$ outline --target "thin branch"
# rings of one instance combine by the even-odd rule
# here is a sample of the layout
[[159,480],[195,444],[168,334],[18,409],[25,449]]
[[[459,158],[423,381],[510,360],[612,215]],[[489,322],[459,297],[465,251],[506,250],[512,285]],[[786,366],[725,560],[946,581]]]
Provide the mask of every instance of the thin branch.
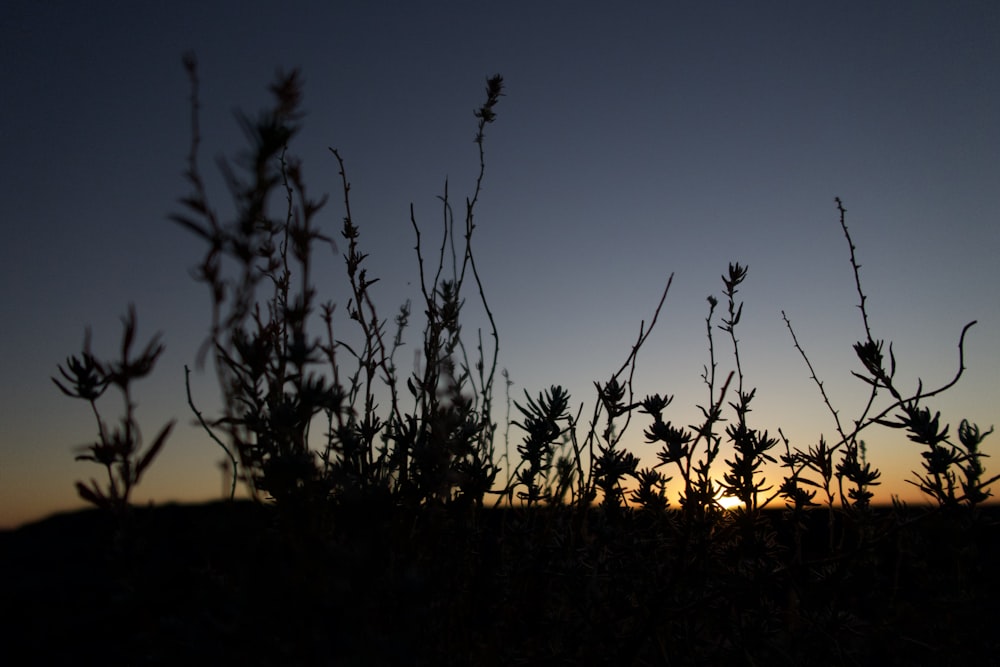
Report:
[[236,457],[231,451],[216,435],[204,418],[202,413],[194,404],[191,392],[189,379],[190,375],[190,368],[185,364],[185,385],[188,403],[202,427],[213,441],[214,441],[221,447],[228,457],[233,467],[232,483],[230,493],[230,501],[234,500],[236,485],[238,465]]

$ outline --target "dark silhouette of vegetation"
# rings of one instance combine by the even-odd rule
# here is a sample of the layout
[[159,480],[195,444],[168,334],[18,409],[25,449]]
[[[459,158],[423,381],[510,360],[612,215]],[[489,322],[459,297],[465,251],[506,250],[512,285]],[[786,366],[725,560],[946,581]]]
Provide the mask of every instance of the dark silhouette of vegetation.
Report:
[[[134,307],[130,305],[127,314],[122,321],[124,327],[120,361],[110,362],[100,361],[90,351],[90,330],[86,332],[81,355],[67,358],[65,366],[58,367],[64,381],[52,378],[57,387],[67,396],[84,400],[90,404],[98,425],[98,441],[80,447],[84,452],[76,460],[91,461],[105,466],[108,478],[106,491],[102,491],[100,484],[92,479],[89,485],[77,481],[78,494],[85,500],[122,518],[128,511],[131,492],[164,444],[173,426],[174,420],[164,426],[144,453],[140,454],[143,442],[140,428],[135,415],[136,405],[132,396],[132,383],[150,374],[164,348],[158,341],[158,334],[149,342],[136,360],[131,357],[136,328],[136,315]],[[125,413],[118,425],[110,429],[101,416],[96,402],[110,386],[117,388],[122,395]]]
[[[708,359],[702,377],[707,393],[699,424],[683,425],[671,417],[673,394],[633,395],[639,356],[668,297],[672,276],[621,367],[600,383],[587,418],[559,384],[515,400],[518,460],[495,450],[494,394],[500,339],[474,254],[475,215],[485,171],[485,137],[504,92],[500,75],[487,78],[484,104],[474,111],[478,170],[473,191],[457,216],[445,183],[439,240],[431,253],[411,206],[423,319],[419,366],[408,376],[395,363],[414,318],[413,304],[404,303],[390,321],[377,307],[363,247],[363,225],[352,216],[346,159],[334,148],[344,213],[337,241],[320,225],[327,198],[311,198],[291,146],[300,128],[302,91],[299,73],[279,74],[271,88],[274,104],[256,117],[240,117],[250,148],[236,163],[221,163],[234,208],[228,216],[213,207],[199,168],[198,81],[195,60],[184,60],[192,83],[192,139],[186,178],[190,191],[172,220],[203,241],[205,252],[194,274],[211,295],[210,331],[197,363],[213,362],[223,401],[220,415],[208,417],[187,397],[208,438],[225,450],[236,471],[229,501],[181,520],[178,508],[138,510],[128,546],[94,575],[107,585],[100,613],[79,621],[75,640],[114,661],[164,665],[194,658],[232,663],[502,665],[520,664],[745,665],[954,663],[997,655],[998,640],[979,609],[994,602],[1000,544],[991,508],[982,442],[992,432],[962,419],[955,438],[927,402],[955,385],[963,373],[967,324],[960,330],[958,367],[952,381],[933,389],[899,387],[892,345],[874,337],[844,205],[836,201],[860,302],[864,336],[854,346],[868,400],[849,422],[832,404],[787,315],[782,313],[792,339],[836,424],[835,435],[798,447],[779,430],[762,430],[751,418],[756,391],[744,374],[738,335],[744,304],[736,297],[749,275],[749,267],[733,262],[722,276],[722,297],[708,296]],[[82,458],[107,466],[110,490],[78,485],[83,498],[118,513],[169,433],[169,424],[142,455],[130,382],[151,372],[162,348],[154,339],[136,361],[129,356],[136,320],[130,309],[120,363],[99,362],[88,349],[62,366],[62,392],[95,403],[109,384],[125,394],[123,426],[109,434],[98,414],[100,440]],[[863,432],[875,426],[901,430],[923,450],[923,469],[911,481],[934,506],[878,508],[872,501],[883,474],[868,461]],[[345,305],[320,301],[313,268],[328,247],[342,255],[350,297]],[[622,442],[633,418],[641,422],[647,444],[658,447],[655,466],[647,467]],[[733,370],[720,372],[715,334],[721,330],[732,352]],[[461,328],[470,307],[480,308],[487,334]],[[233,501],[237,478],[249,488],[252,503]],[[765,463],[778,464],[782,478],[768,478]],[[724,509],[722,496],[739,498],[739,507]]]

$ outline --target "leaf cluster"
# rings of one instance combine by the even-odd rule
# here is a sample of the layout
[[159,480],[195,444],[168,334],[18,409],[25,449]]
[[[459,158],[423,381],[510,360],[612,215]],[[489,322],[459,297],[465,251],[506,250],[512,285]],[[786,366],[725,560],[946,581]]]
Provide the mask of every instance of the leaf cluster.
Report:
[[[77,448],[83,452],[75,460],[94,462],[105,467],[108,479],[104,486],[92,478],[89,484],[77,482],[76,487],[81,498],[120,517],[127,511],[131,493],[163,446],[174,424],[171,420],[158,433],[146,449],[136,417],[136,408],[132,388],[134,382],[151,374],[164,348],[156,334],[136,357],[132,355],[137,325],[135,307],[130,305],[126,315],[122,318],[123,332],[119,359],[112,361],[101,361],[92,352],[90,330],[86,331],[81,355],[67,358],[65,365],[57,367],[63,379],[51,378],[63,394],[89,403],[98,426],[98,440]],[[124,415],[110,428],[100,414],[97,402],[109,387],[116,388],[124,401]]]

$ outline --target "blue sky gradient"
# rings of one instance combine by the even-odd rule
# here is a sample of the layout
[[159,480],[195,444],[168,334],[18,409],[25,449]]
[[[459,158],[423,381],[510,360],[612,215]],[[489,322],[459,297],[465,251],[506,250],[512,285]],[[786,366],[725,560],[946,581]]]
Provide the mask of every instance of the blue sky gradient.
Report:
[[[708,396],[699,376],[708,358],[704,326],[708,294],[722,295],[721,275],[730,261],[750,265],[740,337],[746,383],[758,389],[751,425],[783,432],[802,448],[834,427],[780,316],[785,309],[843,419],[857,415],[866,397],[851,346],[865,334],[834,196],[843,198],[859,255],[875,336],[893,341],[903,387],[944,384],[957,371],[959,331],[967,321],[978,320],[966,340],[967,372],[956,389],[930,403],[954,429],[963,417],[987,427],[1000,420],[1000,307],[995,276],[1000,240],[1000,8],[993,2],[701,3],[580,3],[382,2],[38,3],[15,0],[0,10],[0,127],[0,198],[7,237],[0,250],[5,321],[0,336],[0,527],[79,506],[72,482],[99,474],[97,466],[73,461],[74,448],[97,435],[87,404],[64,399],[49,379],[66,356],[79,352],[85,326],[92,326],[95,352],[112,353],[128,302],[137,304],[141,340],[161,330],[167,349],[153,377],[137,385],[140,418],[149,437],[169,418],[180,424],[137,491],[136,501],[200,500],[220,497],[219,450],[193,425],[185,402],[183,366],[192,363],[209,324],[209,296],[189,275],[202,250],[197,240],[167,219],[188,189],[182,177],[190,136],[189,90],[180,56],[192,50],[200,62],[204,172],[219,209],[229,204],[212,160],[243,148],[233,110],[253,111],[268,103],[266,88],[277,68],[301,67],[305,80],[306,126],[291,150],[301,156],[311,191],[332,194],[322,220],[336,234],[342,215],[333,146],[342,152],[352,184],[352,207],[384,317],[420,294],[408,206],[431,236],[440,230],[440,195],[447,177],[454,202],[471,194],[477,167],[472,110],[481,102],[486,76],[503,73],[507,90],[486,138],[487,177],[477,216],[475,251],[500,332],[500,366],[510,372],[515,399],[560,383],[591,409],[594,380],[606,380],[620,365],[672,272],[676,276],[657,328],[641,353],[635,392],[675,394],[666,417],[689,425]],[[870,460],[884,471],[879,497],[917,498],[904,481],[919,464],[919,448],[895,430],[866,433]],[[321,298],[346,301],[344,266],[332,254],[317,273]],[[218,398],[211,373],[195,376],[192,391],[207,411]],[[649,464],[656,460],[637,419],[627,442]],[[721,331],[716,340],[722,375],[733,365]],[[113,419],[120,407],[105,398],[106,416]]]

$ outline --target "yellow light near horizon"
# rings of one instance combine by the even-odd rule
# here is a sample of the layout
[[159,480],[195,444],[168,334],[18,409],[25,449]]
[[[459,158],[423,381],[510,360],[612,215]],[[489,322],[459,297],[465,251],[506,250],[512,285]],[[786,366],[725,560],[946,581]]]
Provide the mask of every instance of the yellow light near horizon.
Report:
[[726,510],[733,509],[743,506],[743,502],[738,498],[734,496],[721,496],[718,501],[721,506]]

